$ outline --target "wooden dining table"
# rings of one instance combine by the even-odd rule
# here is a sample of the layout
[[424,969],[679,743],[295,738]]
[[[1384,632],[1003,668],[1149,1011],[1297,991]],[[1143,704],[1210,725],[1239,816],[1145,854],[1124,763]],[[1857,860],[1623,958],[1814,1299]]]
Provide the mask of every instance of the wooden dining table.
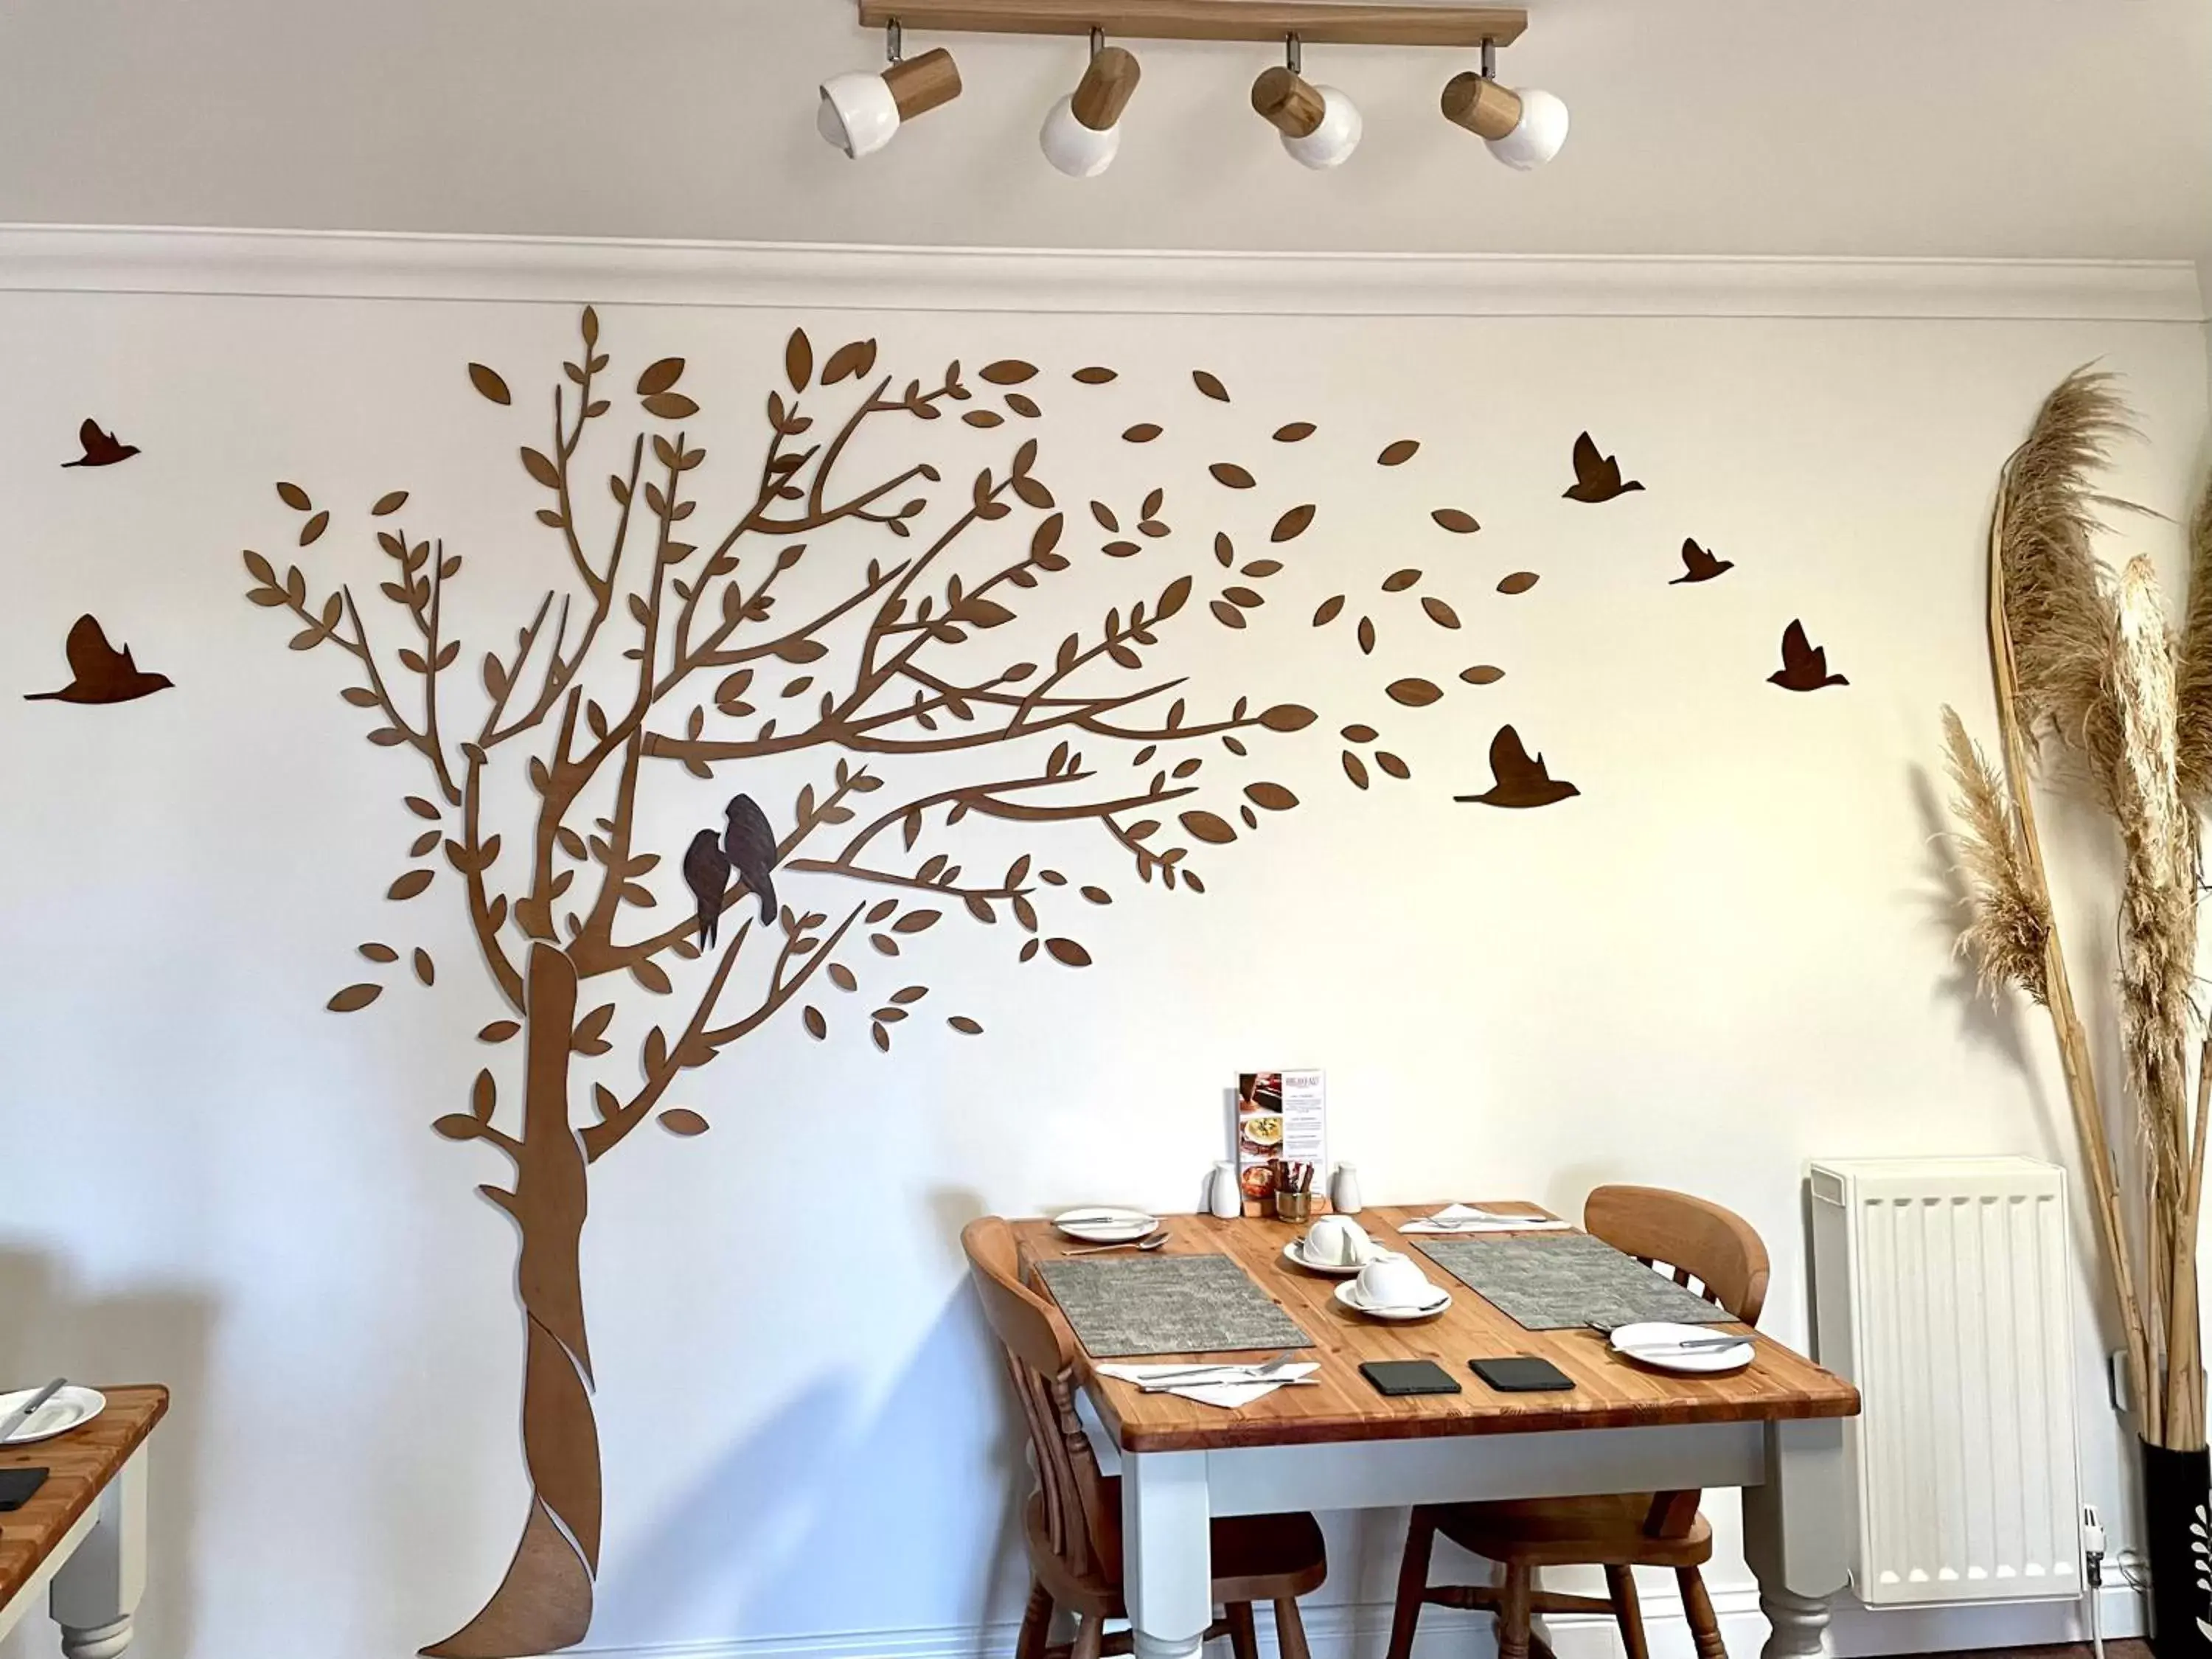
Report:
[[[1769,1337],[1756,1334],[1753,1363],[1725,1376],[1686,1376],[1656,1371],[1615,1353],[1595,1329],[1528,1330],[1418,1253],[1396,1227],[1440,1206],[1366,1209],[1358,1219],[1377,1240],[1414,1257],[1454,1300],[1441,1316],[1417,1323],[1378,1322],[1344,1309],[1333,1296],[1339,1281],[1285,1261],[1282,1250],[1303,1229],[1270,1220],[1172,1217],[1165,1253],[1227,1255],[1316,1344],[1288,1357],[1319,1364],[1313,1384],[1284,1388],[1243,1407],[1227,1410],[1097,1374],[1085,1353],[1083,1387],[1098,1418],[1091,1436],[1103,1465],[1121,1474],[1125,1595],[1139,1659],[1191,1659],[1212,1618],[1208,1524],[1212,1516],[1411,1506],[1417,1504],[1729,1487],[1742,1489],[1745,1549],[1771,1631],[1765,1659],[1819,1653],[1832,1596],[1846,1583],[1850,1510],[1841,1421],[1859,1410],[1855,1387]],[[1570,1391],[1495,1393],[1468,1370],[1469,1359],[1524,1354],[1547,1358],[1574,1382]],[[1364,1361],[1431,1358],[1462,1383],[1460,1394],[1384,1397],[1359,1372]],[[1039,1218],[1014,1224],[1026,1274],[1038,1264],[1085,1247]],[[1483,1208],[1553,1219],[1534,1203],[1497,1200]],[[1260,1355],[1147,1355],[1151,1359],[1251,1360]]]

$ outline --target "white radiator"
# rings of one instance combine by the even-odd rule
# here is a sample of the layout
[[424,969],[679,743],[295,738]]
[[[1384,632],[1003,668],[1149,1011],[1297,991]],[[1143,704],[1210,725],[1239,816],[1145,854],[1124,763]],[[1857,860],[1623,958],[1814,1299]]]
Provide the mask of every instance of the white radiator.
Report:
[[1874,1607],[2075,1597],[2081,1594],[2068,1212],[2063,1170],[2024,1158],[1844,1160],[1815,1164],[1810,1169],[1816,1346],[1820,1362],[1857,1383],[1863,1412],[1846,1427],[1858,1506],[1853,1586],[1861,1601]]

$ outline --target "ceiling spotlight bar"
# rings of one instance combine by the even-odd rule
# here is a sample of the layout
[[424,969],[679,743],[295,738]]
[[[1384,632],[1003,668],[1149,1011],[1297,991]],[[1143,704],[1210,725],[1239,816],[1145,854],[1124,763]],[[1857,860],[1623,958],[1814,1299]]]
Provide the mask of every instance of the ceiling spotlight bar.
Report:
[[859,0],[860,20],[865,27],[883,27],[896,18],[917,29],[935,32],[1089,35],[1095,28],[1120,38],[1279,42],[1293,33],[1311,45],[1368,45],[1475,49],[1486,41],[1510,45],[1525,31],[1528,18],[1522,8],[1476,5],[1365,3],[1365,0]]
[[1302,40],[1295,31],[1285,37],[1285,65],[1264,70],[1253,84],[1250,99],[1255,110],[1279,131],[1285,150],[1304,166],[1318,169],[1335,167],[1348,158],[1359,143],[1364,122],[1356,106],[1338,88],[1310,83],[1302,76]]
[[1552,94],[1533,88],[1516,91],[1497,82],[1494,42],[1484,41],[1480,72],[1463,72],[1453,77],[1442,92],[1441,110],[1447,119],[1483,138],[1494,158],[1516,170],[1528,171],[1552,160],[1564,145],[1570,125],[1565,104]]

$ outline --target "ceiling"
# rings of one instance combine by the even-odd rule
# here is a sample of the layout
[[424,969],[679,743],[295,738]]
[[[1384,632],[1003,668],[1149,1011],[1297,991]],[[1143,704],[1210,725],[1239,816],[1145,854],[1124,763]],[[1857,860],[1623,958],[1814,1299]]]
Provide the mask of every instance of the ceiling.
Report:
[[1367,112],[1365,146],[1341,171],[1315,175],[1290,163],[1243,100],[1263,47],[1136,43],[1145,70],[1115,169],[1097,181],[1066,180],[1047,168],[1034,144],[1041,112],[1080,72],[1079,41],[953,38],[968,92],[868,161],[848,162],[813,134],[814,82],[829,71],[877,62],[880,41],[856,28],[849,0],[12,0],[0,14],[0,220],[1042,246],[2172,258],[2212,260],[2212,4],[2190,0],[1534,0],[1528,37],[1501,56],[1504,78],[1550,87],[1570,102],[1575,125],[1565,155],[1541,173],[1513,175],[1436,115],[1437,95],[1461,55],[1372,49],[1310,49],[1306,73],[1349,91]]

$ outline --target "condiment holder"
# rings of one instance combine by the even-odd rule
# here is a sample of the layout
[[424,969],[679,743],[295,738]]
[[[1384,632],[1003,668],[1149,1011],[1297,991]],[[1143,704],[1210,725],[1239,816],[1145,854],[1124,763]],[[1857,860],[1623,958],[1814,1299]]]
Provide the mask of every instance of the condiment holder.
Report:
[[1278,1188],[1273,1194],[1275,1217],[1279,1220],[1297,1224],[1305,1224],[1312,1214],[1313,1195],[1310,1191],[1286,1191]]

